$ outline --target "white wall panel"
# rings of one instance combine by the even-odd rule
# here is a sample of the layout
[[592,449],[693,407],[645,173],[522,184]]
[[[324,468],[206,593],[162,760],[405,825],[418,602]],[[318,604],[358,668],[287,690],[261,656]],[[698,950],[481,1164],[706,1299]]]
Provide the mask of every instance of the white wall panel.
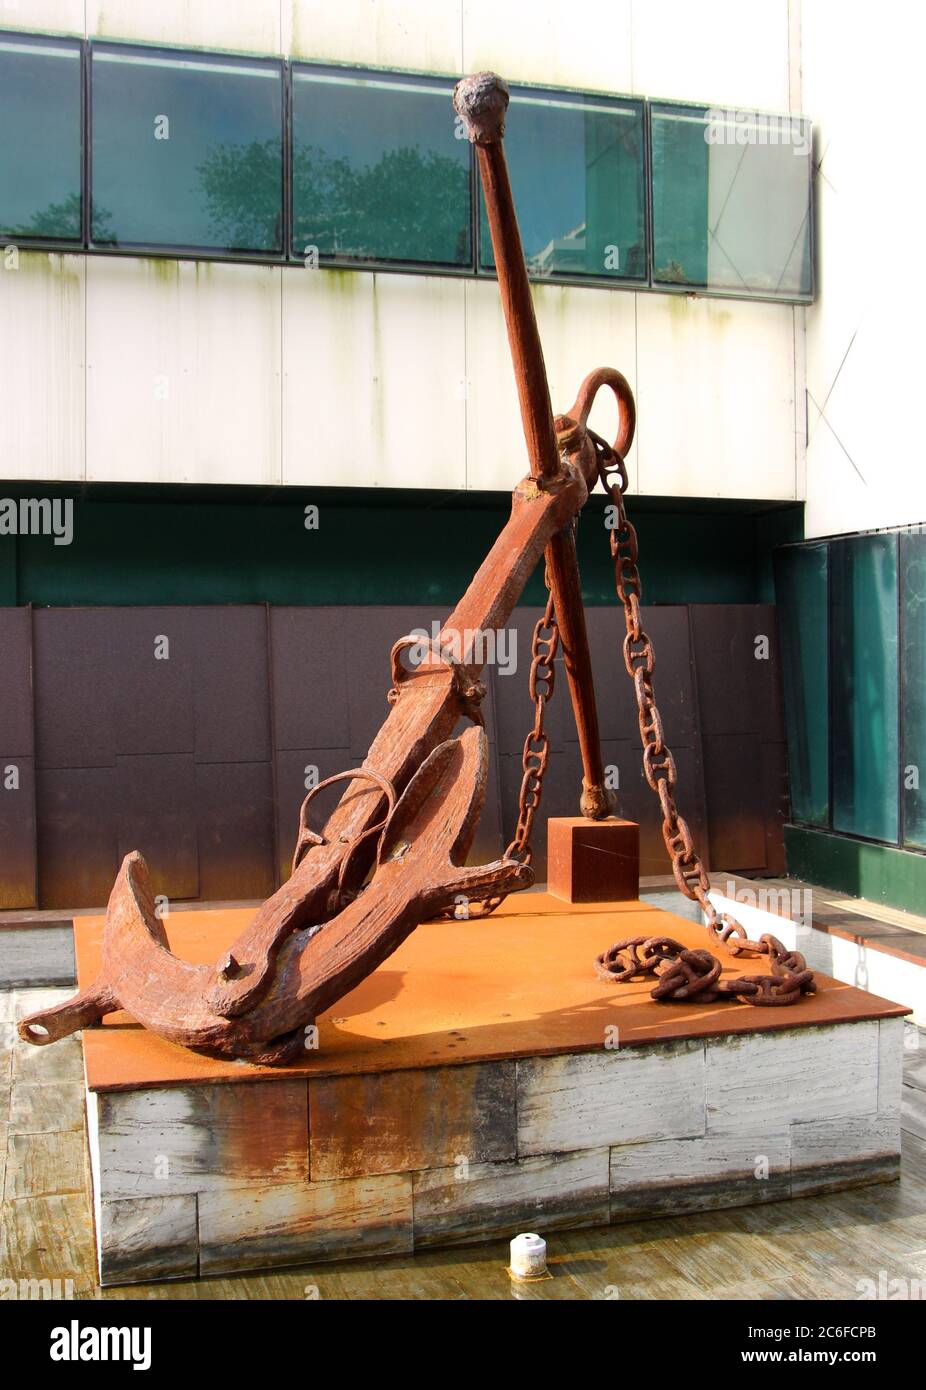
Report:
[[268,484],[280,482],[281,322],[280,268],[98,257],[87,261],[87,480]]
[[284,380],[283,403],[283,482],[288,483],[351,486],[462,488],[465,484],[464,285],[460,279],[320,270],[283,273]]
[[823,417],[815,404],[809,404],[810,440],[807,463],[808,481],[807,536],[926,521],[926,474],[921,427],[922,355],[911,341],[911,305],[906,300],[888,297],[869,304],[852,337],[827,398],[820,401]]
[[685,0],[646,0],[633,6],[633,91],[642,95],[785,111],[789,110],[789,21],[787,0],[713,0],[700,4]]
[[294,57],[457,74],[462,70],[461,28],[461,0],[335,0],[281,0],[284,50]]
[[793,313],[791,306],[642,293],[637,296],[638,319],[637,404],[642,426],[636,489],[645,494],[790,500],[796,497]]
[[146,41],[172,45],[236,50],[260,53],[280,53],[280,0],[128,0],[86,0],[87,31],[90,36]]
[[463,0],[463,69],[468,72],[487,69],[496,71],[508,80],[621,93],[632,91],[631,0],[570,0],[570,4],[554,0],[529,6],[495,0]]
[[[817,301],[806,310],[809,441],[807,457],[807,536],[815,536],[926,521],[926,479],[921,441],[921,350],[919,331],[926,294],[915,271],[912,232],[922,221],[922,193],[910,161],[910,142],[902,134],[916,128],[921,57],[926,41],[926,12],[897,0],[884,0],[876,26],[861,23],[857,6],[834,6],[821,0],[802,0],[802,72],[805,104],[817,127],[817,224],[820,272]],[[883,280],[893,252],[899,252],[901,291],[885,292]],[[890,211],[887,225],[876,210],[887,198]],[[864,72],[864,100],[859,98],[858,73]]]
[[[508,341],[495,281],[466,281],[466,329],[467,399],[466,404],[467,486],[472,489],[512,489],[529,470]],[[598,366],[612,366],[622,371],[634,387],[634,297],[633,293],[535,284],[533,295],[549,381],[554,414],[569,411],[584,377]],[[611,440],[616,433],[617,412],[610,393],[601,392],[590,420],[592,427]],[[636,446],[628,458],[632,486],[635,474]]]
[[31,478],[62,480],[82,479],[84,471],[84,300],[85,262],[81,256],[19,252],[18,269],[4,268],[15,263],[14,253],[0,249],[0,476],[7,480]]
[[54,31],[83,35],[85,24],[85,0],[0,0],[0,28],[32,30],[37,32]]
[[[97,257],[87,260],[43,256],[15,283],[0,275],[5,392],[39,401],[37,410],[6,410],[0,423],[7,476],[193,481],[510,489],[527,467],[507,342],[495,282]],[[291,53],[304,58],[449,72],[493,65],[511,80],[787,108],[789,84],[788,0],[711,0],[699,8],[673,0],[582,0],[525,7],[483,0],[161,0],[25,0],[8,13],[0,0],[0,23],[81,31],[170,44]],[[567,410],[584,375],[598,365],[616,365],[637,389],[641,430],[629,460],[632,489],[651,493],[788,498],[796,496],[795,425],[803,420],[803,397],[795,398],[794,316],[790,307],[542,285],[534,293],[555,410]],[[820,324],[810,346],[810,379],[825,394],[851,332],[851,317],[840,307]],[[847,234],[826,283],[848,286],[860,253]],[[613,435],[613,408],[602,403],[591,422],[602,434]],[[851,72],[845,72],[840,106],[850,107]],[[87,286],[85,384],[83,280]],[[795,82],[794,33],[789,78]]]

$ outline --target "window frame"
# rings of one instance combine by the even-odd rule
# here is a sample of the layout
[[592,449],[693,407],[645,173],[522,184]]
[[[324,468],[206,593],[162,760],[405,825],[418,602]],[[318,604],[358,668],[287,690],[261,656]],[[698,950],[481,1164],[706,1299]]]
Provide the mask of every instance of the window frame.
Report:
[[[276,56],[187,47],[180,48],[155,42],[130,42],[105,38],[86,39],[86,105],[84,117],[85,164],[87,185],[86,224],[86,247],[89,252],[99,254],[234,263],[279,265],[285,263],[287,244],[285,220],[285,189],[291,178],[287,164],[286,113],[289,63]],[[225,61],[240,59],[278,70],[280,77],[280,128],[281,174],[280,189],[281,247],[279,252],[245,251],[192,245],[176,242],[148,243],[144,242],[116,243],[97,241],[92,236],[93,146],[93,59],[97,49],[107,50],[120,49],[127,53],[154,52],[181,59],[190,57]]]
[[0,29],[0,40],[21,40],[24,47],[30,40],[65,43],[77,47],[79,71],[80,123],[78,187],[81,202],[80,229],[76,237],[62,238],[40,235],[0,233],[0,246],[16,245],[26,250],[52,250],[82,254],[86,248],[87,208],[88,109],[87,104],[87,41],[75,35]]
[[[826,635],[828,671],[827,694],[827,758],[828,812],[826,824],[815,823],[795,817],[790,806],[790,823],[801,829],[914,854],[926,855],[926,847],[908,838],[904,786],[904,771],[908,759],[905,711],[905,625],[904,606],[905,590],[902,560],[902,539],[905,534],[926,534],[926,522],[899,527],[873,528],[864,531],[813,538],[776,547],[776,552],[783,557],[790,551],[823,544],[827,550]],[[897,761],[896,765],[897,839],[890,840],[837,829],[834,825],[834,715],[836,688],[832,676],[834,657],[834,634],[833,609],[835,600],[830,553],[833,544],[862,540],[884,536],[893,542],[896,583],[897,652],[896,656],[897,720]]]
[[773,111],[763,108],[724,104],[723,109],[734,111],[747,111],[752,115],[801,120],[808,126],[810,147],[807,163],[807,212],[809,244],[808,249],[810,285],[806,294],[781,295],[691,284],[679,284],[658,280],[655,276],[655,234],[653,160],[653,119],[662,107],[693,111],[720,107],[722,103],[652,96],[646,99],[648,169],[647,176],[647,189],[649,204],[649,289],[657,293],[680,294],[701,298],[718,298],[749,302],[762,302],[780,304],[805,305],[815,302],[817,281],[815,171],[816,127],[810,118],[798,112]]
[[[552,87],[537,83],[512,82],[506,84],[513,98],[520,92],[536,92],[568,98],[589,98],[616,107],[630,105],[639,108],[642,152],[641,172],[642,180],[641,210],[643,215],[643,226],[645,270],[641,277],[628,277],[623,275],[597,276],[576,272],[561,272],[541,276],[529,274],[530,283],[542,285],[576,286],[634,291],[654,289],[651,272],[652,260],[652,240],[650,158],[647,117],[649,102],[645,97],[565,87]],[[475,278],[497,280],[497,272],[494,266],[483,267],[481,241],[483,200],[476,159],[472,159],[476,197],[473,205]],[[575,101],[576,110],[582,109],[580,103]]]
[[[346,72],[382,74],[399,79],[420,77],[455,84],[459,75],[326,60],[314,60],[246,51],[93,37],[0,29],[0,34],[23,40],[57,38],[68,40],[81,48],[81,238],[60,239],[43,236],[1,236],[0,246],[16,245],[31,251],[56,251],[86,256],[118,256],[303,269],[304,258],[295,254],[293,239],[293,68],[342,69]],[[282,249],[278,253],[224,250],[163,243],[134,243],[127,245],[94,242],[91,236],[92,184],[92,54],[96,46],[117,47],[132,51],[155,50],[176,55],[220,59],[248,59],[281,69],[282,113]],[[643,277],[595,276],[571,272],[529,276],[533,284],[688,296],[694,298],[799,305],[814,302],[818,280],[816,264],[816,210],[813,149],[817,131],[807,116],[790,115],[807,122],[811,133],[811,156],[808,162],[810,289],[806,296],[781,295],[659,282],[654,279],[654,231],[652,161],[653,107],[709,108],[711,103],[518,82],[510,84],[512,92],[534,90],[570,98],[590,98],[617,105],[632,104],[641,108],[643,147],[643,211],[646,273]],[[481,266],[481,190],[474,150],[470,146],[470,261],[463,266],[412,260],[320,259],[320,268],[469,280],[497,280],[496,269]],[[743,107],[730,107],[778,117],[788,114]]]
[[[287,167],[290,201],[288,228],[290,243],[288,261],[299,268],[304,264],[304,256],[295,252],[295,218],[293,166],[292,160],[295,151],[293,82],[300,71],[323,73],[337,72],[352,73],[361,78],[378,76],[395,79],[397,85],[403,80],[425,79],[436,85],[445,81],[448,85],[448,103],[459,77],[454,75],[332,61],[287,59],[290,114],[290,155]],[[468,173],[469,185],[470,253],[469,262],[459,264],[412,259],[382,258],[367,258],[319,253],[319,268],[352,269],[375,272],[422,274],[442,277],[473,278],[476,254],[476,216],[474,208],[474,189],[478,182],[475,157],[469,145]]]

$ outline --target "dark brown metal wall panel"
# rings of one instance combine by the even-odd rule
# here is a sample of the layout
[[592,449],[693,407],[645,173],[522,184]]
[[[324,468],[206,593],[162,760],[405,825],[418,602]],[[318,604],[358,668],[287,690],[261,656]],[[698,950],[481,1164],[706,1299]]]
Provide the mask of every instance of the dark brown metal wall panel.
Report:
[[[693,605],[690,609],[702,731],[706,734],[754,733],[767,741],[780,741],[783,737],[783,709],[776,615],[773,605]],[[757,659],[757,641],[762,638],[768,639],[768,658]]]
[[[554,816],[572,816],[578,814],[578,799],[581,789],[581,762],[577,743],[561,746],[550,753],[544,780],[541,807],[537,816],[533,838],[533,865],[538,882],[545,879],[547,861],[546,820]],[[506,845],[513,836],[517,821],[518,795],[523,775],[520,750],[517,754],[499,754],[499,779],[501,794],[501,815]]]
[[[279,750],[276,755],[277,841],[276,851],[279,883],[285,882],[289,876],[296,841],[300,808],[307,793],[305,784],[307,767],[317,768],[318,782],[351,768],[350,750],[345,747],[292,750]],[[309,806],[309,824],[318,831],[346,788],[346,782],[321,791]]]
[[762,745],[754,735],[749,734],[709,735],[704,739],[707,798],[712,863],[719,868],[741,871],[765,870],[766,866],[766,828],[768,813],[763,794]]
[[36,907],[35,780],[32,675],[32,613],[30,608],[0,608],[0,750],[0,796],[0,909]]
[[267,609],[259,606],[190,608],[188,621],[195,662],[194,680],[195,754],[197,762],[270,762],[270,707],[268,661]]
[[17,757],[32,756],[34,750],[33,721],[31,608],[0,608],[0,747],[8,750]]
[[[494,671],[495,714],[499,752],[501,757],[516,754],[520,757],[526,735],[534,721],[534,707],[529,695],[528,682],[532,657],[531,646],[534,627],[543,614],[542,608],[523,607],[515,610],[509,625],[517,635],[517,666],[514,674],[504,675]],[[544,712],[544,725],[553,747],[560,748],[569,740],[576,737],[565,667],[560,652],[555,663],[554,694]]]
[[[106,651],[116,754],[130,756],[192,754],[194,745],[193,687],[196,646],[190,620],[191,610],[178,607],[103,608],[108,639]],[[168,655],[156,657],[158,650]]]
[[[114,667],[112,609],[36,609],[33,614],[34,633],[35,740],[37,765],[40,769],[68,769],[113,767],[115,762],[116,744],[112,672]],[[41,798],[38,805],[40,823],[43,812]]]
[[273,830],[273,791],[270,763],[196,763],[196,817],[198,832],[200,895],[205,900],[227,900],[269,896],[275,889]]
[[116,768],[38,770],[36,775],[37,831],[37,855],[39,875],[39,904],[43,908],[105,907],[118,869],[118,789]]
[[[776,616],[772,605],[693,605],[690,612],[702,736],[711,861],[716,867],[733,870],[781,873],[784,862],[783,827],[786,811],[783,792],[787,781],[781,755],[766,750],[784,745],[785,737]],[[768,657],[762,656],[767,642]]]
[[36,906],[35,780],[34,760],[30,757],[0,753],[0,909],[26,908]]
[[270,625],[275,744],[277,749],[328,748],[348,748],[350,744],[348,705],[348,687],[353,675],[345,647],[344,610],[336,608],[285,608],[270,609]]
[[[389,651],[397,637],[447,616],[426,607],[275,609],[264,608],[39,610],[34,615],[40,905],[52,907],[101,906],[106,900],[122,851],[138,847],[152,866],[157,890],[173,897],[230,898],[264,896],[288,873],[307,764],[318,765],[322,778],[361,762],[388,712]],[[674,607],[644,608],[644,622],[657,651],[656,694],[679,771],[679,804],[703,856],[719,868],[780,870],[786,779],[774,611],[769,606],[692,608]],[[606,764],[619,767],[619,812],[641,823],[641,872],[667,873],[657,800],[643,780],[635,703],[622,658],[623,620],[619,607],[590,609],[587,614]],[[534,717],[527,690],[531,633],[541,610],[522,608],[511,619],[517,634],[517,673],[487,667],[484,709],[490,746],[490,786],[472,860],[493,859],[514,832],[524,739]],[[534,847],[539,876],[545,871],[545,818],[577,813],[581,769],[565,671],[559,659],[555,697],[545,715],[552,751]],[[20,742],[29,737],[29,631],[23,610],[0,610],[0,635],[16,658],[3,666],[0,715]],[[4,882],[20,885],[29,878],[28,814],[4,838],[15,864]],[[755,636],[769,637],[770,661],[755,661]],[[170,639],[170,661],[154,660],[155,637]],[[340,792],[334,788],[312,818],[319,825]]]
[[193,899],[199,897],[199,880],[197,847],[195,763],[192,754],[121,756],[117,757],[117,780],[119,792],[119,859],[132,850],[140,851],[148,864],[154,893],[174,899]]
[[[671,866],[662,835],[661,809],[658,798],[646,782],[642,768],[642,755],[639,739],[634,731],[632,738],[602,741],[602,749],[605,765],[617,767],[619,776],[618,795],[618,813],[621,817],[638,822],[640,826],[640,876],[663,876],[671,872]],[[708,843],[704,799],[701,789],[700,749],[676,745],[673,750],[678,774],[677,798],[680,813],[688,822],[696,849],[707,861]]]
[[[655,690],[669,746],[695,746],[699,739],[687,608],[676,606],[643,606],[642,622],[652,641],[655,654]],[[622,607],[616,606],[587,609],[587,622],[595,679],[600,728],[602,739],[622,739],[638,729],[637,711],[633,683],[627,673],[623,658],[623,643],[626,629]],[[575,738],[574,725],[570,737]]]
[[[662,837],[659,801],[644,780],[634,688],[623,663],[622,645],[625,628],[621,608],[590,608],[586,614],[596,687],[604,766],[618,768],[618,814],[641,823],[641,874],[666,874],[670,868]],[[643,609],[643,620],[657,655],[657,699],[679,772],[680,808],[689,821],[695,843],[707,859],[708,849],[696,701],[687,610],[680,607],[653,607]],[[539,873],[545,872],[545,822],[548,817],[578,815],[582,773],[569,689],[562,660],[557,660],[555,694],[544,715],[552,750],[545,782],[534,857]],[[513,829],[516,814],[522,742],[534,716],[526,686],[530,660],[530,637],[540,609],[517,609],[514,620],[519,632],[519,666],[517,678],[496,677],[503,814],[503,824]]]
[[342,612],[349,720],[349,742],[352,756],[358,763],[365,757],[372,741],[389,712],[387,694],[391,685],[390,652],[394,642],[414,629],[422,629],[430,635],[432,621],[446,618],[446,611],[423,607],[386,606],[344,608]]
[[784,844],[784,826],[790,815],[789,781],[786,744],[781,742],[761,744],[763,800],[766,810],[765,828],[766,840],[765,870],[772,875],[779,876],[786,874],[786,862]]

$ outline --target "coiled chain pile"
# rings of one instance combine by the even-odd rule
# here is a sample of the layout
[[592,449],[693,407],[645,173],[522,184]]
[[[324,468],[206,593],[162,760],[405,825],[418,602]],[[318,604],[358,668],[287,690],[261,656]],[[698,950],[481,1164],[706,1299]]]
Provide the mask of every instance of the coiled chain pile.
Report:
[[729,980],[721,979],[721,962],[707,949],[689,949],[670,937],[635,937],[618,942],[596,958],[595,969],[599,977],[619,983],[648,978],[658,981],[650,992],[653,999],[679,1002],[692,1001],[704,1003],[726,1000],[736,1000],[759,1006],[777,1006],[797,1003],[801,996],[816,991],[813,975],[800,951],[789,951],[776,937],[766,934],[761,937],[759,945],[771,962],[771,974],[745,975]]

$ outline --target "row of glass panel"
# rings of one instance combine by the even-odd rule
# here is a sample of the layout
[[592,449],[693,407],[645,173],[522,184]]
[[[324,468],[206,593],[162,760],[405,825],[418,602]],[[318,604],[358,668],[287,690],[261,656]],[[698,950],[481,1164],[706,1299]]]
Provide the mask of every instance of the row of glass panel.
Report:
[[[448,270],[492,270],[492,252],[484,212],[473,215],[475,180],[471,148],[451,106],[452,79],[35,36],[0,34],[0,235],[7,239],[77,242],[92,247],[186,251],[276,259],[316,256],[323,263],[402,263]],[[810,126],[805,120],[515,86],[512,90],[506,147],[526,257],[533,276],[684,286],[760,297],[807,298],[811,293]],[[85,187],[91,199],[88,224],[81,219]]]
[[793,818],[796,822],[884,842],[926,849],[926,535],[913,531],[870,535],[782,548],[776,555],[776,594],[781,634]]

